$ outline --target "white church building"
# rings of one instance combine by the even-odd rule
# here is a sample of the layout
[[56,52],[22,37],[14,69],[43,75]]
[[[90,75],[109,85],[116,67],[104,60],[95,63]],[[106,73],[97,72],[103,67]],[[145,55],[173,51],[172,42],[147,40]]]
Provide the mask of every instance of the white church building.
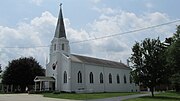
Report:
[[50,57],[49,62],[46,66],[46,77],[38,76],[34,79],[35,83],[35,90],[53,90],[67,92],[134,92],[139,91],[139,86],[135,85],[135,83],[133,83],[131,79],[130,74],[131,69],[126,65],[122,63],[108,60],[101,59],[90,57],[72,54],[70,53],[70,49],[69,42],[66,36],[66,33],[63,18],[62,12],[62,8],[60,6],[60,10],[56,28],[54,37],[52,41],[51,42],[50,53]]

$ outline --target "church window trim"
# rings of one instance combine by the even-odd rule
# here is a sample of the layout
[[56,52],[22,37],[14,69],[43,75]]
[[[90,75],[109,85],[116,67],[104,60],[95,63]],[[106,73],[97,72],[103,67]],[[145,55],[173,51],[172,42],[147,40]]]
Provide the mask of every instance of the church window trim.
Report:
[[64,83],[67,83],[67,73],[68,72],[64,71]]
[[53,63],[52,68],[54,71],[56,68],[57,62],[56,60],[56,63]]
[[110,72],[109,75],[109,83],[112,84],[112,76]]
[[91,71],[89,75],[90,83],[94,83],[93,77],[93,73]]
[[120,78],[118,73],[117,75],[117,84],[121,83],[120,82]]
[[82,83],[82,74],[80,70],[78,73],[78,83]]
[[62,50],[64,50],[64,44],[62,44]]
[[56,68],[56,64],[53,64],[52,67],[54,71]]
[[124,76],[124,83],[126,84],[127,83],[126,76],[125,74]]
[[100,83],[103,83],[103,75],[104,74],[100,73]]

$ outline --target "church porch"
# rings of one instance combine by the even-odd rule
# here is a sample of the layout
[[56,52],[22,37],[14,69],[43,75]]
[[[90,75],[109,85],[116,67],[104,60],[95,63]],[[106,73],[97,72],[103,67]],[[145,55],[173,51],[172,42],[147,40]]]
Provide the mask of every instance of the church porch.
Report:
[[51,91],[55,90],[55,78],[53,77],[37,76],[36,76],[34,80],[35,84],[34,89],[36,91]]

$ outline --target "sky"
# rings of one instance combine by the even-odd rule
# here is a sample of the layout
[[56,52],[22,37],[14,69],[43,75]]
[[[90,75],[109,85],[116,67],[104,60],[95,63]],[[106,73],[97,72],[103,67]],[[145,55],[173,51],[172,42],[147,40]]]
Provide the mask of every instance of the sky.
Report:
[[[120,62],[120,61],[126,64],[126,60],[130,57],[132,53],[131,49],[135,42],[140,42],[146,38],[155,38],[159,37],[163,42],[165,38],[172,36],[176,29],[176,25],[180,25],[180,21],[178,22],[150,29],[140,31],[106,38],[102,39],[97,39],[100,37],[107,36],[115,34],[120,34],[126,32],[144,28],[165,23],[178,20],[180,19],[180,14],[178,11],[180,8],[180,0],[172,0],[174,1],[166,0],[1,0],[0,3],[0,64],[2,65],[3,69],[7,66],[9,61],[22,57],[26,57],[33,56],[44,68],[48,60],[49,62],[49,47],[36,47],[39,46],[49,46],[54,36],[55,28],[57,22],[57,18],[59,11],[59,4],[63,2],[63,14],[65,23],[67,38],[70,42],[70,48],[71,53],[76,54],[100,58]],[[79,41],[88,40],[90,39],[96,39],[98,40],[89,41],[78,43],[72,43]],[[31,48],[23,48],[25,47],[33,47]]]

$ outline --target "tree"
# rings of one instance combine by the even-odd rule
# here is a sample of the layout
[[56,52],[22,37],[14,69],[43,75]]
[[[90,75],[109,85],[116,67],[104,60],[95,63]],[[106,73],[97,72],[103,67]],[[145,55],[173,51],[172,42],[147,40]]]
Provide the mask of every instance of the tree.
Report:
[[168,40],[170,39],[171,40],[169,45],[167,49],[167,53],[166,57],[168,64],[168,66],[171,70],[172,76],[171,74],[170,79],[172,83],[175,87],[176,91],[179,92],[180,90],[180,24],[178,27],[177,25],[177,30],[172,37],[166,39],[166,43],[170,42]]
[[141,43],[136,42],[132,49],[133,54],[132,54],[131,58],[130,58],[133,65],[132,68],[133,68],[132,75],[136,83],[140,83],[149,88],[152,94],[153,97],[154,95],[154,88],[157,84],[158,85],[166,80],[165,78],[168,77],[166,73],[167,71],[167,69],[165,65],[166,64],[163,57],[164,55],[165,48],[163,44],[160,42],[159,38],[157,39],[151,39],[147,38]]
[[4,72],[2,78],[2,83],[8,85],[13,85],[14,87],[16,86],[20,86],[21,92],[24,92],[26,87],[31,87],[29,86],[34,84],[34,79],[37,75],[39,76],[43,76],[44,74],[44,70],[34,58],[30,57],[29,58],[23,57],[25,58],[21,58],[13,60],[10,62],[9,63]]

